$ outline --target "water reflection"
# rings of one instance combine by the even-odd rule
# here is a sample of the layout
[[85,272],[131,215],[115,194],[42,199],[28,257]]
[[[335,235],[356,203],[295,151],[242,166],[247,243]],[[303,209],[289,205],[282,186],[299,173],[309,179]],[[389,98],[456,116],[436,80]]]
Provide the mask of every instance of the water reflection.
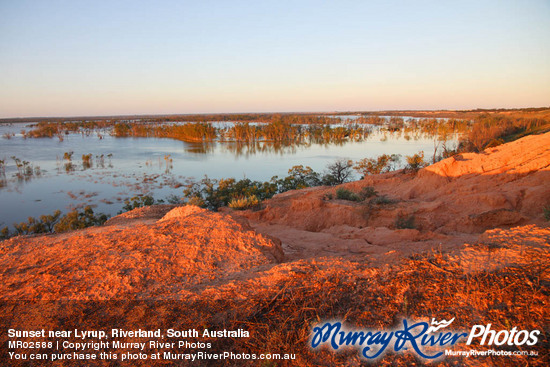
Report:
[[341,147],[351,142],[365,142],[377,140],[384,142],[391,140],[403,140],[407,141],[432,140],[436,142],[458,142],[460,134],[455,132],[440,134],[436,131],[426,130],[422,131],[415,127],[403,123],[399,125],[387,126],[371,126],[366,134],[362,132],[339,136],[334,134],[334,128],[337,124],[331,127],[331,136],[323,135],[323,126],[308,127],[310,134],[300,135],[300,139],[288,140],[262,140],[238,141],[229,139],[216,141],[190,142],[183,142],[185,152],[198,155],[215,153],[218,148],[221,152],[232,154],[235,158],[242,157],[249,157],[256,154],[274,154],[278,155],[295,154],[298,150],[307,149],[315,145],[326,148],[335,147]]
[[187,153],[196,154],[206,154],[211,153],[214,151],[216,144],[215,142],[207,141],[203,142],[184,142],[184,148]]
[[[80,205],[93,205],[95,210],[114,215],[121,209],[125,199],[140,194],[150,194],[157,199],[182,195],[182,187],[188,178],[201,178],[207,175],[212,178],[248,178],[261,181],[269,180],[273,176],[284,177],[290,168],[297,165],[309,166],[321,173],[333,160],[344,158],[356,161],[385,154],[411,155],[423,150],[429,162],[436,147],[439,153],[456,143],[458,134],[441,135],[434,129],[416,129],[414,124],[405,123],[398,128],[389,128],[384,125],[364,125],[363,130],[369,133],[353,133],[353,124],[333,123],[330,140],[323,136],[325,126],[303,127],[299,139],[236,141],[227,137],[220,141],[186,142],[163,138],[143,138],[137,137],[115,138],[108,131],[88,130],[63,135],[63,142],[56,138],[25,138],[20,133],[23,124],[0,125],[0,136],[9,132],[11,137],[3,139],[0,148],[0,200],[2,207],[0,214],[0,226],[59,209],[66,211]],[[347,129],[333,130],[340,125]]]

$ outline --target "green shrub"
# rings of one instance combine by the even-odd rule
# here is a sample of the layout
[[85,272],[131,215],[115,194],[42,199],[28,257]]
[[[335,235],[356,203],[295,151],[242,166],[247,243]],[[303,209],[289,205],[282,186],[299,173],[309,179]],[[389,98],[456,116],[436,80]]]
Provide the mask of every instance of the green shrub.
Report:
[[[61,215],[61,211],[57,210],[51,215],[42,215],[37,219],[33,217],[28,217],[27,221],[13,224],[15,231],[14,235],[38,234],[39,233],[48,233],[53,231],[55,223],[58,221]],[[2,236],[6,238],[9,237],[9,230],[7,227]]]
[[336,199],[342,200],[353,201],[359,201],[361,200],[359,196],[355,193],[349,190],[342,188],[340,188],[336,190]]
[[206,177],[198,182],[194,182],[186,186],[184,193],[184,197],[199,203],[202,201],[202,206],[212,210],[216,210],[223,206],[227,206],[232,200],[250,196],[254,196],[260,201],[270,198],[278,192],[278,182],[274,176],[271,181],[261,182],[248,179],[243,179],[238,181],[233,178],[216,180]]
[[104,224],[107,220],[108,216],[102,213],[96,215],[93,210],[90,206],[86,206],[82,212],[75,209],[64,216],[59,221],[54,227],[54,231],[58,233],[79,229],[87,228],[87,227]]
[[298,166],[293,166],[288,172],[289,175],[283,179],[277,181],[280,193],[281,192],[298,189],[320,185],[321,181],[319,177],[319,174],[314,171],[311,167],[307,166],[305,168],[301,165]]
[[398,201],[390,198],[385,195],[381,195],[383,196],[378,196],[372,199],[371,199],[369,203],[375,205],[389,205],[394,204]]
[[235,198],[230,201],[228,205],[231,208],[237,210],[244,210],[258,206],[260,202],[256,196],[252,195],[253,196],[249,196],[240,198]]
[[169,194],[165,199],[166,202],[170,204],[179,205],[184,203],[183,198],[173,194]]
[[13,236],[56,232],[58,233],[76,229],[81,229],[91,226],[103,224],[109,217],[103,213],[95,214],[90,206],[86,206],[82,212],[75,209],[61,218],[61,210],[56,210],[52,215],[41,215],[38,219],[30,216],[27,221],[13,224],[15,231],[11,233],[8,227],[5,227],[0,230],[0,239],[6,239]]
[[[228,206],[230,202],[239,200],[243,198],[254,196],[261,202],[272,197],[276,194],[296,189],[322,185],[336,185],[348,181],[351,177],[353,164],[351,160],[340,160],[327,167],[327,173],[321,178],[319,174],[309,167],[300,165],[291,168],[287,177],[280,179],[275,175],[271,180],[262,182],[248,179],[237,180],[233,178],[221,179],[212,179],[206,176],[204,179],[187,184],[183,192],[184,199],[189,204],[216,210],[224,206]],[[373,192],[364,192],[361,197],[354,193],[353,201],[360,201],[367,197],[371,197]],[[325,195],[325,198],[332,199],[332,196]]]
[[141,207],[153,205],[155,204],[155,199],[150,195],[145,195],[141,196],[136,196],[131,198],[124,201],[125,204],[119,214],[128,211]]
[[547,205],[547,206],[543,208],[543,212],[544,218],[548,221],[550,221],[550,205]]
[[397,216],[397,217],[394,224],[395,228],[400,229],[416,229],[415,219],[415,215],[409,215],[409,216],[401,214]]
[[377,191],[372,186],[368,186],[363,188],[362,188],[358,195],[359,195],[359,197],[362,201],[372,197],[374,197],[378,195]]

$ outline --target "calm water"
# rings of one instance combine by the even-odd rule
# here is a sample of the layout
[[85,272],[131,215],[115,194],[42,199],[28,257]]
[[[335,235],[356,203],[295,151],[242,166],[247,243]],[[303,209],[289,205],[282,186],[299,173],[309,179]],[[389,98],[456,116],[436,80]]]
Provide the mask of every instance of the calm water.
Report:
[[[244,177],[256,180],[268,180],[273,176],[284,177],[292,166],[299,165],[309,166],[321,173],[328,164],[342,158],[355,160],[386,154],[410,155],[423,150],[430,161],[434,148],[434,139],[410,135],[407,140],[404,135],[399,133],[388,134],[375,130],[366,141],[324,145],[314,144],[308,146],[290,147],[276,149],[264,143],[258,143],[255,147],[239,146],[234,143],[214,143],[210,144],[190,143],[167,139],[147,138],[115,138],[104,132],[101,139],[97,135],[85,136],[78,134],[67,135],[62,142],[57,138],[24,139],[19,133],[26,124],[0,125],[0,159],[5,161],[5,175],[0,190],[0,227],[25,220],[30,216],[49,214],[58,209],[66,212],[72,208],[92,205],[95,211],[113,215],[122,209],[124,199],[140,194],[151,194],[157,199],[163,199],[170,195],[182,196],[183,185],[190,179],[200,179],[207,175],[212,178],[233,177],[239,179]],[[40,170],[40,175],[34,174],[26,179],[18,179],[16,165],[12,155]],[[63,159],[64,153],[72,151],[73,170],[66,170],[65,165],[68,161]],[[84,168],[82,154],[92,154],[91,168]],[[12,139],[1,138],[5,133],[17,133]]]

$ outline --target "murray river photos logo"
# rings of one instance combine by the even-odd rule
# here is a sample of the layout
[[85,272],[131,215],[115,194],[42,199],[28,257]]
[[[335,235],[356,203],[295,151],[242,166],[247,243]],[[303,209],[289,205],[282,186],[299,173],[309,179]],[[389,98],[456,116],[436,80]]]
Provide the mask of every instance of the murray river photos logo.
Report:
[[511,346],[534,345],[538,342],[539,330],[528,331],[524,330],[519,330],[515,327],[510,330],[491,330],[491,324],[473,326],[469,332],[460,332],[444,330],[452,324],[454,318],[450,320],[440,320],[432,319],[431,324],[427,322],[411,322],[406,319],[402,320],[402,326],[387,331],[367,330],[352,330],[347,328],[339,321],[332,321],[314,326],[310,342],[313,350],[324,345],[335,351],[345,347],[354,347],[358,349],[363,357],[367,359],[376,359],[389,350],[396,352],[411,350],[419,356],[425,359],[437,359],[444,355],[446,349],[460,342],[464,342],[468,345],[476,345],[499,346],[506,345]]

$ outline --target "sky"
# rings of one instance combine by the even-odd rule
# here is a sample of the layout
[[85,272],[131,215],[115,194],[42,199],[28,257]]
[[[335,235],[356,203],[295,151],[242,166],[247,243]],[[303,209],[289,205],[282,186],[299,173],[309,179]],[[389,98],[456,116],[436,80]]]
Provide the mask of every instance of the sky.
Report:
[[180,1],[0,0],[0,118],[14,117],[241,112],[365,111],[395,109],[455,109],[535,107],[550,106],[550,0],[402,1],[385,0],[289,1],[216,1],[212,0]]

